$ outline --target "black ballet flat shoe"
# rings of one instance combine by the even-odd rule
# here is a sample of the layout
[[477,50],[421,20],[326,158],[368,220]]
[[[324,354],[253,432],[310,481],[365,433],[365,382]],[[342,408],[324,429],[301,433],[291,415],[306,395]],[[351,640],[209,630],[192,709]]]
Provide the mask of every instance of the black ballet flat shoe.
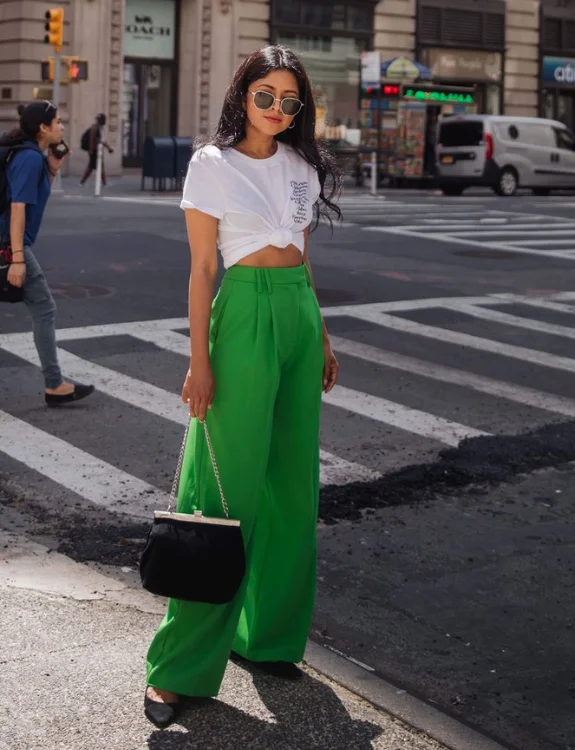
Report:
[[151,700],[148,695],[148,691],[146,688],[144,703],[145,715],[153,724],[159,728],[166,728],[175,721],[178,717],[182,707],[180,701],[173,703],[165,703]]
[[91,395],[95,389],[93,385],[89,385],[75,384],[74,390],[68,394],[58,395],[60,394],[45,394],[45,400],[47,405],[53,407],[75,402],[85,398]]
[[236,652],[232,651],[230,657],[235,663],[246,664],[252,666],[271,676],[293,681],[301,679],[304,673],[295,663],[283,661],[252,661],[242,656]]

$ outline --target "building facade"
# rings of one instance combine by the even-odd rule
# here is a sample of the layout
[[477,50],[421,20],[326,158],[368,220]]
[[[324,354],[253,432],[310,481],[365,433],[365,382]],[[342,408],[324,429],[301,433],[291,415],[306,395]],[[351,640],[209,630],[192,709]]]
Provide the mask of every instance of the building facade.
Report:
[[[575,0],[286,0],[60,0],[66,14],[64,55],[74,55],[89,61],[89,81],[61,86],[61,111],[74,154],[68,167],[74,175],[82,171],[85,158],[78,148],[81,135],[100,111],[108,115],[107,139],[115,152],[106,159],[109,173],[140,165],[143,142],[148,135],[196,135],[211,129],[217,120],[225,89],[235,67],[251,51],[271,41],[285,43],[298,51],[310,74],[318,105],[318,132],[327,137],[349,138],[351,146],[358,127],[358,94],[361,51],[376,49],[384,60],[403,56],[429,67],[438,83],[475,87],[479,112],[554,117],[575,128]],[[49,56],[51,48],[43,43],[45,12],[52,4],[29,0],[0,3],[0,131],[15,125],[17,104],[30,100],[36,87],[39,95],[50,93],[40,79],[40,62]]]

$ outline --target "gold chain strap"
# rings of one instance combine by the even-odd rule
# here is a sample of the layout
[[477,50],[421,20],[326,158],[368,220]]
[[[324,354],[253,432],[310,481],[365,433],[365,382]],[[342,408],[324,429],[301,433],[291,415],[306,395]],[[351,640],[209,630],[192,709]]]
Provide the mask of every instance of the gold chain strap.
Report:
[[[206,421],[204,421],[203,426],[211,462],[219,492],[223,510],[227,519],[229,519],[229,509],[223,491],[220,475],[215,456],[211,439]],[[189,431],[189,423],[185,432],[178,459],[176,471],[169,499],[168,512],[174,512],[176,505],[176,499],[187,439]]]

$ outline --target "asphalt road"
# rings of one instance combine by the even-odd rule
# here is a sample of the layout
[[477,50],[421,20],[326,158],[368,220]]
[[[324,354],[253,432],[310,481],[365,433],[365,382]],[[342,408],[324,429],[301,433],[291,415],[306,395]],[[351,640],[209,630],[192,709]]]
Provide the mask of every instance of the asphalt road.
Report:
[[[344,225],[333,230],[321,225],[312,236],[311,251],[318,292],[341,364],[340,386],[326,399],[323,416],[319,587],[313,638],[359,661],[394,682],[517,750],[568,750],[575,747],[574,532],[572,500],[575,478],[574,316],[575,310],[575,196],[496,198],[484,193],[455,198],[395,191],[377,199],[353,193],[343,199]],[[61,359],[68,375],[98,385],[94,398],[65,411],[46,411],[25,311],[16,305],[0,308],[0,365],[4,386],[0,400],[0,526],[47,541],[76,560],[89,561],[137,584],[135,576],[120,569],[135,566],[151,510],[166,499],[186,417],[178,396],[185,370],[188,254],[182,216],[173,197],[121,195],[97,201],[75,196],[53,197],[37,251],[58,300]]]

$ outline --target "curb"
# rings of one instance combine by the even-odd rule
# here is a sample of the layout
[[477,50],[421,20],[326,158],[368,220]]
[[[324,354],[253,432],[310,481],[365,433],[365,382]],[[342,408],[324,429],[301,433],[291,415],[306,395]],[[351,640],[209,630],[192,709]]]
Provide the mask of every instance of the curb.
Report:
[[422,732],[451,750],[510,750],[509,746],[505,746],[460,722],[436,708],[381,678],[342,655],[309,640],[304,659],[306,664],[328,678],[409,726]]

